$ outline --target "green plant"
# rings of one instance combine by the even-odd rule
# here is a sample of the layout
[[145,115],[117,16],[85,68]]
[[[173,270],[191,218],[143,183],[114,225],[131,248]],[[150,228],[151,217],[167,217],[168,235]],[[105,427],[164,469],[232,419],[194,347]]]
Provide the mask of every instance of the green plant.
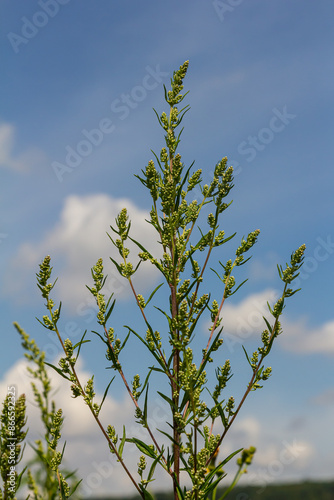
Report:
[[35,452],[35,457],[28,465],[27,475],[26,482],[34,500],[54,500],[58,497],[58,490],[61,494],[61,499],[72,497],[77,488],[80,483],[75,481],[74,473],[69,473],[66,471],[60,472],[60,466],[63,458],[65,447],[65,443],[61,452],[57,450],[58,442],[61,436],[61,429],[63,421],[62,410],[56,410],[55,402],[50,397],[52,390],[51,381],[45,366],[45,353],[41,351],[34,340],[16,323],[13,324],[21,337],[26,359],[30,362],[34,364],[34,369],[27,365],[27,370],[29,374],[36,382],[31,382],[35,403],[39,409],[41,422],[44,430],[43,441],[39,439],[35,441],[34,445],[31,445]]
[[[92,269],[93,286],[87,287],[98,305],[97,321],[101,328],[96,334],[104,344],[110,367],[120,376],[133,403],[135,419],[147,432],[147,442],[127,434],[125,427],[120,433],[112,425],[101,421],[100,412],[113,379],[111,379],[100,402],[95,402],[94,377],[83,383],[77,375],[76,365],[81,348],[87,341],[85,335],[74,345],[61,337],[58,327],[61,303],[57,309],[50,295],[52,290],[50,256],[45,257],[37,276],[38,286],[46,303],[47,313],[40,322],[57,336],[64,354],[55,370],[70,382],[73,397],[82,397],[104,436],[111,452],[124,470],[141,498],[148,500],[153,498],[148,488],[157,466],[162,467],[171,480],[175,499],[183,500],[211,498],[215,499],[218,485],[226,475],[223,469],[226,463],[239,453],[237,472],[230,485],[220,498],[225,498],[251,463],[256,448],[238,450],[224,458],[218,457],[218,451],[250,392],[258,389],[271,373],[271,369],[263,364],[281,330],[280,318],[287,299],[297,292],[290,287],[302,264],[305,244],[292,254],[290,263],[278,269],[283,285],[282,295],[273,306],[268,305],[272,320],[265,318],[260,347],[251,355],[244,350],[250,369],[250,380],[239,402],[225,396],[227,384],[232,375],[230,360],[216,367],[216,386],[208,387],[207,372],[216,354],[223,346],[221,311],[226,300],[234,294],[245,282],[238,285],[232,273],[249,260],[245,255],[254,245],[259,234],[259,229],[249,233],[237,247],[234,257],[220,264],[219,271],[213,270],[221,284],[220,296],[214,299],[205,288],[204,276],[212,253],[233,238],[235,234],[226,236],[219,224],[222,215],[231,203],[226,200],[233,186],[233,169],[224,157],[215,167],[213,179],[209,185],[201,185],[201,169],[192,173],[191,166],[186,168],[177,152],[182,131],[176,133],[189,107],[177,108],[187,94],[181,94],[188,65],[188,60],[173,75],[169,92],[165,87],[165,99],[169,107],[168,113],[156,114],[159,122],[164,131],[166,145],[155,158],[156,164],[151,160],[138,178],[149,191],[153,201],[148,222],[155,230],[161,246],[161,256],[155,256],[131,235],[131,227],[126,208],[122,209],[112,230],[114,237],[108,235],[120,254],[120,260],[111,259],[119,273],[129,284],[143,320],[139,333],[130,325],[125,325],[126,335],[122,341],[108,324],[116,303],[112,296],[106,297],[103,291],[106,279],[101,258]],[[153,372],[167,381],[169,393],[157,392],[170,408],[170,432],[160,431],[169,441],[168,447],[160,442],[157,429],[152,429],[148,423],[149,381]],[[139,340],[151,354],[154,363],[141,377],[135,373],[131,384],[126,374],[128,368],[121,355],[130,335]],[[135,288],[132,277],[145,260],[158,270],[162,280],[146,300]],[[156,304],[165,322],[159,332],[150,320],[151,301],[156,300],[163,285],[168,292],[169,300],[166,311]],[[191,347],[200,321],[207,313],[211,322],[209,339],[200,354]],[[128,443],[134,443],[139,451],[137,474],[128,469],[124,453]],[[139,248],[139,261],[135,264],[129,260],[128,240]],[[210,205],[213,211],[206,214],[206,222],[199,228],[199,237],[195,230],[201,216]],[[194,188],[200,193],[200,200],[188,201]],[[186,487],[180,479],[182,470],[187,474],[190,486]],[[209,396],[205,399],[204,388]]]

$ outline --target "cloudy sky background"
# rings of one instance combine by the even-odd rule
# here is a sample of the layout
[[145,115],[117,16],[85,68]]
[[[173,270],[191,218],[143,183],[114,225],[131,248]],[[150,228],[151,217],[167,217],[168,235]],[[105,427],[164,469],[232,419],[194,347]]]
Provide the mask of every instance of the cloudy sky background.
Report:
[[[308,251],[298,284],[303,289],[288,302],[283,322],[284,334],[278,340],[269,362],[274,372],[262,391],[252,394],[226,442],[225,455],[238,447],[255,445],[259,450],[247,479],[254,484],[288,480],[332,479],[334,455],[331,429],[334,416],[334,324],[332,279],[334,264],[332,136],[333,132],[333,36],[334,6],[330,0],[316,2],[297,0],[202,2],[106,2],[1,0],[2,65],[0,126],[1,210],[0,225],[1,321],[0,384],[2,399],[6,394],[6,385],[16,384],[18,393],[29,392],[29,381],[24,373],[20,340],[11,323],[17,320],[46,352],[50,362],[59,355],[59,347],[35,319],[45,313],[34,279],[44,255],[51,254],[57,284],[54,298],[63,300],[62,335],[78,340],[85,329],[96,329],[94,308],[85,285],[91,283],[90,268],[102,255],[117,304],[110,323],[121,337],[125,322],[145,330],[129,291],[107,259],[116,255],[106,234],[121,209],[127,205],[132,221],[133,237],[146,243],[153,250],[158,248],[149,226],[144,222],[151,200],[135,176],[164,144],[152,107],[163,112],[163,84],[168,85],[173,71],[189,58],[190,65],[185,84],[191,109],[184,121],[185,129],[180,148],[186,166],[195,160],[195,168],[203,168],[203,181],[209,184],[214,165],[225,155],[236,170],[233,203],[221,224],[227,235],[237,230],[237,236],[215,258],[224,261],[231,257],[242,236],[259,227],[261,235],[247,266],[235,278],[250,278],[244,287],[226,303],[224,315],[225,347],[220,364],[230,357],[235,374],[227,392],[240,397],[250,377],[240,345],[256,349],[267,300],[274,301],[281,289],[275,263],[285,264],[293,250],[305,243]],[[62,386],[55,396],[66,415],[64,434],[72,438],[66,455],[85,478],[85,494],[133,492],[111,458],[91,419],[77,401],[70,400],[67,388]],[[83,352],[79,370],[84,380],[95,373],[97,391],[101,396],[110,377],[102,346],[94,340]],[[120,430],[124,419],[131,424],[131,406],[120,383],[116,382],[103,414],[106,424],[115,422]],[[140,370],[141,362],[150,362],[134,339],[123,362],[129,379]],[[144,265],[136,280],[137,292],[147,296],[160,277]],[[165,417],[163,406],[151,395],[152,418],[159,426]],[[208,273],[208,288],[218,301],[221,295],[218,279]],[[207,341],[207,322],[199,327],[197,342],[200,350]],[[165,322],[151,309],[155,327],[164,333]],[[34,410],[30,404],[32,437],[38,433]],[[157,298],[160,306],[164,295],[163,288]],[[135,464],[133,450],[129,450],[129,459]],[[158,486],[168,487],[162,476]],[[60,381],[53,375],[55,388]]]

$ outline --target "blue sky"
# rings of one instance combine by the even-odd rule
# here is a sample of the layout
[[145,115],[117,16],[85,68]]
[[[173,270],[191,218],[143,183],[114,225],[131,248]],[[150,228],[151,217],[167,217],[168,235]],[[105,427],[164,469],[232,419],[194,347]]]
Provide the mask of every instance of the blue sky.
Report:
[[[157,248],[144,220],[150,207],[149,197],[135,176],[152,157],[151,149],[159,151],[164,141],[152,109],[164,111],[163,84],[168,85],[172,72],[186,60],[191,60],[185,85],[191,110],[184,119],[185,128],[180,148],[184,163],[203,169],[203,179],[207,184],[216,162],[226,155],[236,171],[232,205],[221,224],[226,233],[237,231],[237,236],[217,259],[228,260],[243,235],[259,227],[261,233],[251,261],[237,278],[249,277],[247,284],[227,303],[223,316],[227,338],[234,336],[235,343],[226,342],[224,357],[235,359],[233,388],[237,391],[248,383],[240,344],[251,350],[263,326],[259,324],[267,300],[281,289],[275,263],[285,264],[293,250],[305,242],[307,248],[305,265],[299,280],[302,290],[288,302],[283,323],[284,333],[278,340],[270,361],[274,373],[261,392],[255,393],[246,406],[226,449],[253,444],[260,449],[248,481],[273,481],[332,478],[333,455],[330,428],[334,415],[334,326],[332,281],[334,262],[332,137],[333,133],[333,29],[334,7],[330,0],[314,2],[300,0],[193,2],[95,2],[67,0],[15,1],[1,0],[1,51],[2,63],[0,127],[1,211],[0,223],[1,321],[0,386],[5,395],[6,385],[16,382],[21,393],[29,382],[16,378],[22,364],[22,349],[11,322],[18,321],[51,357],[58,354],[57,348],[34,318],[45,313],[34,281],[39,262],[49,253],[59,282],[54,294],[63,301],[62,327],[65,336],[96,328],[85,285],[90,283],[90,267],[103,255],[118,304],[111,323],[121,331],[125,315],[141,325],[128,289],[119,281],[107,258],[114,252],[105,233],[122,207],[127,205],[133,221],[134,235]],[[82,373],[96,373],[97,389],[102,393],[107,379],[103,350],[95,342],[83,354]],[[146,267],[137,279],[138,293],[148,294],[159,278]],[[116,384],[109,402],[117,420],[127,406],[121,386]],[[281,459],[285,444],[299,442],[300,450],[291,464],[285,465]],[[132,375],[140,368],[136,342],[131,343],[126,363]],[[81,462],[86,475],[91,471],[96,445],[87,443]],[[131,491],[115,471],[111,476],[117,491]],[[88,420],[77,436],[78,446],[83,446],[81,433],[95,435]],[[219,296],[219,282],[208,275],[210,290]],[[95,488],[100,492],[109,491],[110,476]],[[207,334],[204,322],[197,336],[204,342]],[[69,422],[83,412],[69,408]],[[152,312],[154,320],[164,328],[160,319]]]

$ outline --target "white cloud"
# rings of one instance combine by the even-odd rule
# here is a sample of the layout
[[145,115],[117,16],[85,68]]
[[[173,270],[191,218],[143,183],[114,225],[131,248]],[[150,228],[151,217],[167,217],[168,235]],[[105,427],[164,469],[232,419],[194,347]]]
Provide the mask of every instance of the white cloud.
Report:
[[[256,446],[256,451],[252,464],[248,469],[248,473],[241,481],[240,485],[248,484],[264,488],[269,484],[290,480],[299,481],[300,477],[304,478],[307,474],[301,475],[313,465],[317,450],[312,441],[312,433],[305,438],[306,432],[302,435],[284,429],[284,424],[279,415],[272,415],[268,421],[268,415],[261,415],[260,406],[256,416],[252,415],[243,416],[235,422],[226,436],[218,458],[223,459],[238,449]],[[226,485],[236,473],[235,461],[239,454],[224,467],[228,474]]]
[[302,319],[295,322],[285,322],[286,335],[282,339],[282,346],[286,349],[298,353],[313,353],[334,354],[334,321],[327,322],[315,328],[309,328],[307,325],[306,319]]
[[268,289],[263,292],[252,294],[247,297],[242,301],[237,304],[226,302],[222,310],[222,324],[224,327],[223,334],[225,345],[233,352],[234,347],[244,343],[247,339],[260,334],[265,327],[263,316],[268,318],[270,316],[267,305],[267,301],[272,305],[279,295],[277,291],[272,289]]
[[[31,279],[31,269],[38,271],[38,265],[46,255],[51,255],[51,264],[55,269],[55,276],[60,276],[54,290],[56,298],[61,299],[65,306],[73,309],[82,303],[89,302],[90,295],[85,286],[92,284],[90,269],[101,256],[104,260],[105,274],[108,274],[107,289],[115,293],[118,298],[125,298],[131,293],[127,280],[121,278],[108,257],[113,257],[116,261],[121,262],[121,257],[107,236],[106,231],[113,237],[117,237],[110,228],[110,224],[115,226],[115,219],[123,207],[127,207],[131,222],[130,236],[140,242],[156,255],[160,252],[156,234],[152,227],[144,220],[148,218],[148,213],[134,205],[131,200],[113,198],[104,194],[81,196],[72,195],[66,198],[59,220],[48,232],[40,242],[35,243],[27,242],[22,244],[12,262],[7,287],[7,293],[15,296],[28,297],[27,289],[28,273]],[[151,287],[156,279],[157,273],[155,268],[149,263],[142,263],[133,279],[137,293],[143,293]],[[129,258],[135,266],[138,261],[137,253],[141,250],[130,241],[128,245],[131,251]],[[13,280],[13,272],[18,278]]]
[[35,148],[31,148],[18,155],[14,155],[13,151],[15,144],[15,129],[13,125],[6,123],[0,123],[0,167],[8,168],[15,171],[22,172],[26,172],[34,165],[41,162],[44,158],[42,152]]
[[[317,466],[317,458],[323,451],[323,441],[328,442],[328,436],[332,415],[325,412],[317,415],[317,426],[314,430],[314,419],[306,417],[306,426],[301,430],[286,425],[287,419],[279,415],[262,415],[260,406],[257,415],[246,414],[237,419],[226,436],[219,455],[221,459],[238,449],[256,445],[257,450],[253,463],[241,484],[248,483],[263,488],[273,482],[280,482],[288,479],[295,481],[305,477],[316,477],[329,470],[333,459],[331,449],[324,451],[327,457],[326,467],[323,463]],[[74,399],[70,396],[69,383],[50,370],[51,386],[58,389],[52,397],[56,402],[56,408],[62,408],[65,417],[60,446],[66,439],[65,462],[69,469],[78,469],[78,478],[83,478],[83,495],[89,497],[111,493],[129,495],[134,493],[133,486],[121,467],[109,452],[106,442],[88,409],[80,398]],[[17,395],[25,392],[28,406],[28,442],[40,438],[43,431],[40,422],[38,409],[34,405],[29,376],[26,371],[26,361],[20,360],[6,373],[0,383],[0,394],[6,394],[8,386],[16,385]],[[118,434],[122,434],[123,425],[127,426],[127,436],[135,436],[147,442],[147,434],[133,419],[133,404],[126,394],[119,400],[115,400],[110,391],[100,415],[103,426],[114,425]],[[169,417],[168,406],[164,401],[159,401],[152,398],[149,410],[149,424],[153,430],[157,428],[166,430],[165,423]],[[124,454],[127,465],[136,476],[137,463],[140,453],[133,445],[126,444]],[[157,468],[157,477],[151,488],[156,491],[170,490],[170,481],[165,473]],[[91,375],[79,360],[77,364],[77,374],[84,384]],[[232,478],[236,469],[235,457],[224,469],[228,472],[227,485]],[[33,451],[27,447],[22,465],[33,456]],[[160,433],[154,432],[159,442],[164,438]],[[101,401],[102,394],[97,390],[96,401]]]
[[[70,383],[50,369],[49,374],[54,392],[51,397],[56,402],[56,409],[63,409],[64,422],[60,444],[60,448],[66,440],[66,446],[64,458],[64,465],[71,470],[78,469],[78,478],[83,478],[82,493],[87,497],[110,493],[111,487],[114,494],[133,494],[133,485],[120,465],[109,451],[107,443],[89,410],[81,398],[71,398]],[[9,386],[15,386],[17,396],[23,393],[26,395],[28,420],[27,425],[29,429],[27,441],[33,443],[37,439],[43,439],[44,432],[39,415],[39,410],[35,404],[30,384],[31,379],[26,371],[26,360],[19,360],[4,376],[0,383],[0,394],[5,395]],[[99,417],[105,428],[110,424],[114,426],[118,435],[122,435],[123,424],[128,429],[128,433],[141,439],[147,439],[147,433],[134,421],[134,406],[128,395],[124,394],[123,400],[118,401],[107,395]],[[135,476],[140,453],[134,445],[126,444],[124,454],[127,465]],[[165,406],[154,404],[150,412],[150,418],[152,423],[160,427],[166,419]],[[83,384],[90,378],[91,374],[84,368],[79,360],[76,366],[76,370],[79,378]],[[25,452],[22,466],[35,455],[29,445]],[[159,474],[159,488],[169,485],[163,481],[164,474]],[[103,395],[96,390],[95,402],[101,401]]]
[[[240,302],[236,304],[226,302],[222,311],[223,324],[224,328],[223,333],[225,345],[232,353],[237,346],[242,344],[248,339],[256,337],[260,338],[261,333],[266,327],[263,318],[264,315],[272,324],[272,318],[267,306],[267,300],[272,307],[280,295],[279,292],[273,289],[268,289],[263,292],[252,294]],[[314,328],[310,328],[307,324],[307,319],[303,318],[293,321],[283,314],[282,320],[283,334],[279,339],[280,345],[286,350],[302,354],[313,353],[334,354],[334,321],[327,322]]]

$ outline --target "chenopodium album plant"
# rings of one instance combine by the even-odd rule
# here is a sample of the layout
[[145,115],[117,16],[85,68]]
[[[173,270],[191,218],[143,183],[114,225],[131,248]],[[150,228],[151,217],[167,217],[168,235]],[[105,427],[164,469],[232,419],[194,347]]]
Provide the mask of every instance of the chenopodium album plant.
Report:
[[66,444],[64,444],[61,451],[59,451],[59,441],[61,437],[61,429],[63,421],[62,410],[56,408],[55,402],[51,399],[52,389],[51,380],[45,365],[45,354],[17,323],[13,323],[22,340],[22,345],[25,350],[25,358],[35,367],[27,366],[27,372],[32,379],[31,385],[35,403],[40,412],[40,430],[44,430],[43,439],[35,440],[34,445],[29,443],[35,452],[34,458],[27,465],[27,475],[22,483],[26,482],[30,493],[28,498],[35,500],[55,500],[59,498],[59,493],[62,500],[71,497],[75,500],[75,492],[81,481],[76,481],[75,473],[65,471],[62,463]]
[[[122,379],[133,404],[136,420],[147,432],[147,442],[127,434],[126,429],[116,430],[111,422],[102,422],[99,415],[112,380],[106,389],[102,401],[95,401],[93,377],[84,383],[79,380],[76,369],[79,353],[85,342],[85,336],[74,346],[70,339],[62,339],[58,327],[61,306],[57,310],[50,296],[54,284],[51,280],[50,256],[46,257],[40,267],[38,285],[46,302],[48,312],[41,324],[58,335],[64,354],[55,370],[70,382],[73,397],[82,397],[107,441],[110,451],[128,476],[142,499],[153,499],[148,487],[153,478],[157,466],[161,467],[170,478],[175,498],[181,500],[215,498],[218,484],[225,476],[224,465],[238,453],[236,474],[220,498],[225,498],[251,463],[255,451],[254,447],[238,450],[226,457],[221,457],[222,443],[250,392],[257,390],[271,374],[271,369],[264,364],[275,340],[282,330],[280,320],[286,300],[296,292],[290,287],[302,264],[305,244],[295,251],[286,267],[278,266],[279,276],[283,283],[282,295],[273,306],[268,305],[271,319],[265,318],[260,347],[250,355],[244,350],[250,369],[250,379],[239,402],[226,395],[226,386],[232,375],[230,360],[215,368],[216,385],[208,388],[207,369],[216,357],[220,362],[224,348],[223,340],[222,309],[225,301],[239,289],[233,273],[248,260],[245,256],[255,243],[260,231],[255,230],[242,239],[233,256],[214,271],[220,283],[219,295],[216,299],[205,289],[204,276],[212,253],[217,251],[222,255],[222,246],[235,235],[226,236],[219,225],[222,215],[231,203],[226,200],[233,186],[233,169],[224,157],[215,167],[211,185],[201,185],[201,169],[194,171],[185,167],[177,150],[182,130],[177,131],[189,107],[177,108],[187,94],[181,94],[188,65],[188,60],[173,74],[170,91],[165,90],[165,99],[169,107],[168,113],[156,114],[165,134],[166,145],[137,177],[149,191],[153,201],[148,222],[153,226],[161,246],[161,256],[155,256],[131,235],[131,227],[126,208],[122,209],[109,236],[119,253],[119,260],[111,259],[119,273],[129,284],[143,320],[141,327],[126,326],[126,336],[122,341],[108,324],[115,305],[113,295],[106,297],[103,291],[106,279],[101,258],[92,269],[93,285],[88,288],[95,298],[98,308],[97,320],[101,329],[96,333],[105,344],[107,360]],[[168,393],[157,392],[170,408],[169,432],[151,428],[148,419],[149,395],[149,381],[153,374],[166,378],[169,388]],[[151,353],[154,364],[146,370],[142,381],[137,373],[130,383],[128,377],[129,368],[121,354],[130,335],[138,339]],[[162,281],[147,299],[134,287],[133,277],[141,263],[147,261],[157,269]],[[170,299],[166,310],[156,307],[162,314],[165,324],[159,332],[150,320],[149,303],[159,295],[158,291],[163,284],[167,288]],[[196,355],[191,346],[200,321],[207,313],[211,322],[209,337],[201,352],[199,360],[195,362]],[[124,452],[129,443],[135,444],[139,451],[137,472],[129,471]],[[135,266],[129,256],[128,241],[139,248],[139,261]],[[204,227],[195,230],[202,210],[208,206],[212,207]],[[200,200],[188,201],[195,186],[200,195]]]

